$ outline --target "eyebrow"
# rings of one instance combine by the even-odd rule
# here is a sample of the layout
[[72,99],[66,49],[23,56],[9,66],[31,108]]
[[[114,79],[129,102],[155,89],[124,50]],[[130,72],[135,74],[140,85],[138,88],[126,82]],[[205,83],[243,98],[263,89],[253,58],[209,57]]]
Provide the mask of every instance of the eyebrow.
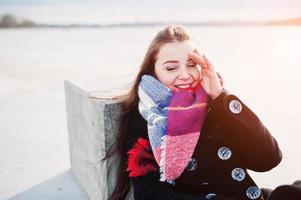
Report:
[[[179,61],[175,60],[167,60],[169,61],[165,61],[163,64],[163,65],[167,63],[179,63]],[[188,62],[194,61],[193,60],[189,58],[190,59],[185,60]]]
[[162,64],[171,63],[178,63],[180,61],[174,60],[169,60],[167,61],[166,61]]

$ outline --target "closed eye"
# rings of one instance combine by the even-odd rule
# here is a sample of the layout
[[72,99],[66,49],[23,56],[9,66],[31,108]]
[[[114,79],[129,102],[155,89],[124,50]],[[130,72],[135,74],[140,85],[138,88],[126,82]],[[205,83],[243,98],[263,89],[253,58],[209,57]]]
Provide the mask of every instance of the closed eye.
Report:
[[174,66],[170,66],[166,67],[167,72],[168,71],[172,71],[176,69],[178,67]]
[[190,60],[186,63],[187,65],[187,67],[193,67],[197,66],[197,63],[192,60]]
[[198,65],[196,64],[190,64],[186,66],[190,67],[196,67]]
[[197,63],[191,59],[188,59],[186,64],[187,64],[188,67],[193,67],[197,66]]

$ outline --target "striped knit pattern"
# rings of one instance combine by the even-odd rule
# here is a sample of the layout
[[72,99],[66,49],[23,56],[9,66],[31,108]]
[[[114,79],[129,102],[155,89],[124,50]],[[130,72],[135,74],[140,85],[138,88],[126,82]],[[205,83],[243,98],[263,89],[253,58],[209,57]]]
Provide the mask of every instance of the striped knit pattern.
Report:
[[172,91],[161,83],[161,82],[149,75],[143,75],[138,90],[138,94],[140,99],[139,104],[139,110],[141,114],[147,122],[149,140],[156,160],[160,168],[160,181],[173,181],[180,176],[186,167],[192,155],[200,135],[200,131],[206,114],[207,102],[207,95],[200,85],[200,84],[192,91],[182,90],[178,92]]

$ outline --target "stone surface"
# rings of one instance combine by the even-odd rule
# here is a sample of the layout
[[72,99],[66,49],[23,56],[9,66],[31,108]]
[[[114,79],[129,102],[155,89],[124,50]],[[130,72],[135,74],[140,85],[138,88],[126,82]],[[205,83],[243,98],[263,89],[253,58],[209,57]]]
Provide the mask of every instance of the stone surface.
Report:
[[71,169],[79,183],[89,196],[91,200],[106,200],[111,192],[116,181],[116,173],[117,161],[115,157],[102,163],[100,161],[105,155],[105,153],[113,142],[118,128],[118,119],[120,115],[121,109],[120,103],[122,99],[116,97],[103,99],[92,95],[86,92],[69,82],[65,80],[65,91],[68,128],[70,151]]

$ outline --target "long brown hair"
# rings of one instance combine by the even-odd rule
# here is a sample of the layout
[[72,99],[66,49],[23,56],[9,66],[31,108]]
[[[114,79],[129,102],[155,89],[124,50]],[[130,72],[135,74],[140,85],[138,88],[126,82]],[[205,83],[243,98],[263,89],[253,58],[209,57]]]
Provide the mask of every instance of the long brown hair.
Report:
[[157,59],[157,55],[160,49],[164,44],[174,42],[188,40],[191,38],[183,26],[177,25],[171,25],[158,32],[156,36],[152,41],[147,51],[137,76],[133,83],[131,88],[125,97],[122,103],[122,113],[120,117],[119,124],[120,124],[116,139],[112,146],[109,149],[105,157],[102,161],[114,155],[118,157],[119,161],[119,165],[117,168],[117,181],[114,189],[112,193],[109,197],[109,200],[122,200],[126,199],[127,195],[130,190],[130,184],[128,175],[126,171],[127,159],[127,155],[125,141],[126,143],[126,138],[124,133],[127,127],[128,123],[128,115],[131,111],[137,107],[139,101],[138,94],[138,88],[141,77],[145,74],[147,74],[155,76],[154,69],[155,63]]

